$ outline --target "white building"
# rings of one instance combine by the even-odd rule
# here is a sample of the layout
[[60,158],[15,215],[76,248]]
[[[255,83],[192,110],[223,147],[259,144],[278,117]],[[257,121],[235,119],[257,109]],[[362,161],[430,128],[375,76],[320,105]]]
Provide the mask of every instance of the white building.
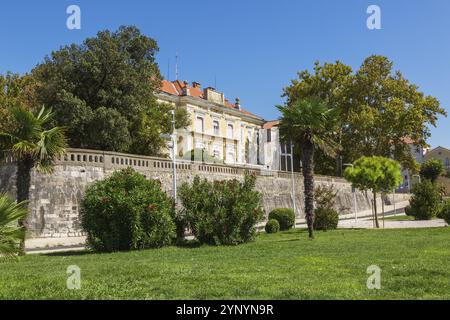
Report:
[[200,84],[195,81],[191,84],[177,80],[172,82],[163,80],[161,91],[157,93],[157,97],[160,102],[170,103],[177,108],[184,108],[189,114],[192,124],[187,128],[177,130],[176,156],[180,159],[218,163],[232,164],[261,167],[272,170],[280,170],[280,148],[277,121],[266,122],[263,118],[245,110],[240,104],[240,100],[236,98],[234,104],[229,102],[222,93],[211,87],[202,89]]

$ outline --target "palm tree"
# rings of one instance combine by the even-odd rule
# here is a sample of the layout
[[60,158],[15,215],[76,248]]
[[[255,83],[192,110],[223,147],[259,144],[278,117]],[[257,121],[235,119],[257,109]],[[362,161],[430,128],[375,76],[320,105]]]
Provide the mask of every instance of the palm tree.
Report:
[[[52,120],[53,115],[51,111],[47,110],[43,107],[36,115],[32,112],[22,107],[16,107],[11,110],[10,123],[7,129],[0,133],[2,140],[2,155],[9,154],[13,156],[17,163],[17,178],[16,182],[17,202],[29,201],[29,193],[31,178],[31,172],[34,167],[41,173],[52,173],[54,164],[57,157],[63,154],[67,145],[63,129],[59,127],[54,127],[50,129],[46,129],[49,124]],[[24,227],[25,219],[20,219],[19,224]],[[21,245],[24,250],[24,242]]]
[[304,179],[305,214],[308,227],[309,237],[313,239],[314,205],[314,151],[319,148],[327,155],[334,157],[339,149],[338,144],[331,138],[332,130],[335,126],[337,118],[335,108],[330,108],[321,100],[315,97],[311,97],[306,99],[296,100],[284,106],[277,106],[282,114],[279,126],[283,141],[291,140],[301,148],[302,163],[303,165],[302,171]]
[[24,202],[18,204],[5,194],[0,194],[0,258],[9,258],[13,257],[22,252],[19,243],[24,239],[24,228],[18,226],[17,221],[26,218],[27,210]]

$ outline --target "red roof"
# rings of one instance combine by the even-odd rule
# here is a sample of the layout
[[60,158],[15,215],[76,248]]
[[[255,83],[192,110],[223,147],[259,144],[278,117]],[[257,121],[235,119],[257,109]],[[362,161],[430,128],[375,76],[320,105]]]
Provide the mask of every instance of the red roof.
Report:
[[409,137],[405,137],[401,139],[403,140],[402,141],[407,144],[416,144],[416,142]]
[[[161,90],[166,93],[173,95],[182,96],[185,88],[187,84],[183,81],[177,80],[171,82],[163,79]],[[188,85],[189,92],[189,96],[205,99],[203,92],[199,87],[189,86]],[[248,111],[241,108],[239,111],[248,116],[261,120],[263,120],[262,118]],[[228,108],[236,110],[235,105],[231,103],[226,99],[225,100],[224,106]]]
[[274,126],[278,126],[279,124],[279,120],[271,120],[273,121],[269,121],[264,124],[263,128],[266,129],[270,129],[274,127]]

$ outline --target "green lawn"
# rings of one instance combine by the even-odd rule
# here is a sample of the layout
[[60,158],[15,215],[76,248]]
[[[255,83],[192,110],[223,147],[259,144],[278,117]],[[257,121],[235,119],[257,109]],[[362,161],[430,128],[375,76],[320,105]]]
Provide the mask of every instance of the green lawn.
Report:
[[[396,216],[390,216],[383,218],[387,221],[413,221],[416,219],[412,216],[400,215]],[[382,220],[382,217],[380,217],[380,220]]]
[[[235,247],[215,247],[205,246],[194,248],[167,247],[162,249],[110,254],[97,254],[82,252],[45,255],[31,255],[24,257],[17,263],[12,262],[0,263],[0,299],[226,299],[450,299],[450,228],[389,230],[340,230],[329,232],[318,232],[314,241],[308,241],[306,232],[297,230],[271,235],[261,234],[255,242]],[[81,268],[82,288],[78,290],[66,290],[66,268],[70,265],[77,265]],[[378,265],[381,269],[381,290],[368,290],[366,286],[367,277],[366,270],[369,265]]]
[[[384,219],[387,221],[415,221],[415,218],[412,216],[400,215],[396,215],[398,216],[386,216]],[[380,223],[383,219],[381,215],[379,218]],[[439,218],[435,217],[431,219],[434,220]],[[372,218],[371,220],[373,220]]]

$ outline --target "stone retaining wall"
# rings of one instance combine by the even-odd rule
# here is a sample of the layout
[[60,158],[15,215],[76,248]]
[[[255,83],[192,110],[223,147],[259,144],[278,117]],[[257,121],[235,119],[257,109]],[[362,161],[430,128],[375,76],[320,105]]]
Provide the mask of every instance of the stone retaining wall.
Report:
[[[43,174],[33,171],[31,182],[28,227],[31,237],[73,237],[82,235],[79,217],[80,202],[87,186],[110,175],[116,170],[128,167],[133,168],[147,177],[160,180],[164,189],[168,192],[172,192],[172,160],[109,152],[75,149],[69,149],[66,155],[57,162],[54,173],[50,175]],[[293,207],[292,195],[292,178],[295,182],[295,196],[298,210],[297,217],[303,217],[303,186],[301,174],[266,170],[253,167],[214,165],[193,162],[179,161],[177,164],[178,184],[192,180],[197,175],[204,178],[215,180],[231,179],[236,178],[242,180],[245,172],[251,172],[257,176],[256,187],[263,195],[262,204],[267,213],[274,208],[285,207]],[[316,183],[321,184],[333,184],[338,191],[337,208],[346,213],[353,212],[353,196],[350,184],[343,179],[320,176],[316,176]],[[0,166],[0,191],[15,195],[15,166],[13,160],[9,159]],[[358,210],[367,210],[371,208],[370,200],[362,192],[356,192]]]

